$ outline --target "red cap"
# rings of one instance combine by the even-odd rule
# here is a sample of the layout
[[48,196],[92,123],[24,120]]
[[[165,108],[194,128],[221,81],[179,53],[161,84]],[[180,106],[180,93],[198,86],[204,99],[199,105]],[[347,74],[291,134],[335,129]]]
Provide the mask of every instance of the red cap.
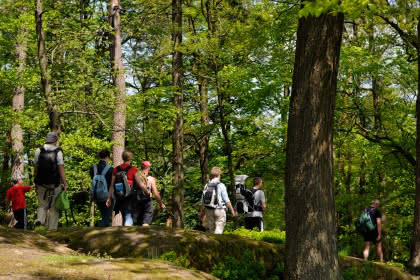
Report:
[[148,161],[143,161],[141,165],[143,167],[141,168],[151,167],[151,163]]

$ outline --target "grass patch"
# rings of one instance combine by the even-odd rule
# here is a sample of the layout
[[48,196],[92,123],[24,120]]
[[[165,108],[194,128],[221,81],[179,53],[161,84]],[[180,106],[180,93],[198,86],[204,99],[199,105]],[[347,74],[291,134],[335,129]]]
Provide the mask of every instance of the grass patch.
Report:
[[268,231],[258,232],[260,231],[249,230],[242,227],[240,228],[230,232],[225,232],[228,233],[248,238],[259,241],[263,241],[276,244],[285,244],[286,237],[286,233],[287,232],[276,229]]

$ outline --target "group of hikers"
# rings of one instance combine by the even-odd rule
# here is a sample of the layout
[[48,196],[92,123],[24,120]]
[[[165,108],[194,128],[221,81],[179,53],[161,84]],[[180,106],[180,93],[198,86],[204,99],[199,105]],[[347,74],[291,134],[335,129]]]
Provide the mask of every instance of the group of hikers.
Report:
[[[110,164],[110,153],[106,150],[99,152],[99,162],[91,167],[90,172],[91,181],[90,195],[91,201],[95,202],[101,214],[101,219],[97,225],[99,227],[107,227],[119,216],[121,221],[111,224],[116,225],[130,226],[134,225],[147,226],[153,223],[153,196],[157,202],[161,210],[166,208],[157,189],[156,179],[150,175],[151,165],[150,161],[142,161],[140,171],[131,164],[134,155],[128,151],[124,151],[122,155],[123,164],[113,168]],[[19,174],[12,178],[14,186],[9,189],[6,196],[6,203],[12,206],[13,214],[17,222],[15,228],[26,229],[27,223],[25,197],[25,193],[35,187],[37,194],[38,202],[37,217],[34,223],[34,227],[42,225],[47,226],[50,231],[58,228],[59,212],[56,207],[56,199],[62,191],[67,192],[68,188],[64,167],[64,159],[63,152],[58,145],[59,138],[57,132],[49,132],[46,137],[46,143],[36,150],[34,160],[35,186],[24,186],[24,176]],[[233,207],[228,195],[226,186],[221,182],[222,170],[218,167],[213,167],[210,172],[210,180],[204,187],[200,203],[200,216],[202,225],[208,233],[223,234],[226,223],[226,210],[229,209],[231,215],[245,214],[245,228],[250,229],[256,228],[260,231],[264,231],[263,214],[267,206],[263,186],[263,180],[259,177],[254,178],[253,187],[250,191],[240,184],[236,191],[237,204]],[[363,235],[365,243],[363,255],[366,260],[369,255],[369,250],[372,243],[376,244],[378,258],[383,261],[382,247],[381,214],[379,210],[379,200],[373,200],[370,207],[365,209],[356,223],[357,230]]]
[[[99,154],[99,161],[90,168],[91,185],[90,190],[90,200],[96,204],[101,215],[101,219],[98,223],[97,227],[106,227],[112,225],[130,226],[135,225],[147,226],[152,224],[154,211],[152,197],[156,200],[161,210],[166,208],[157,189],[156,179],[150,175],[151,164],[148,160],[141,163],[141,170],[132,165],[133,154],[125,150],[122,155],[123,164],[113,168],[110,164],[110,151],[102,150]],[[61,192],[67,192],[68,188],[64,166],[64,157],[62,149],[58,145],[59,136],[55,131],[47,134],[45,144],[35,150],[34,164],[35,186],[24,186],[24,174],[17,174],[12,179],[14,185],[8,191],[6,197],[6,204],[11,205],[14,217],[17,222],[14,228],[27,229],[27,218],[25,198],[25,193],[35,188],[38,200],[37,218],[34,223],[34,227],[44,225],[50,230],[58,229],[59,212],[56,206],[56,202]],[[210,174],[211,179],[204,187],[201,201],[200,214],[202,225],[208,232],[222,234],[226,223],[226,208],[228,208],[233,216],[237,215],[229,198],[226,187],[221,181],[222,171],[219,167],[212,167]],[[255,197],[253,203],[255,210],[251,210],[246,213],[245,226],[250,229],[257,228],[261,231],[263,230],[263,212],[266,208],[265,196],[262,190],[263,180],[258,176],[254,181],[254,188],[252,192]]]

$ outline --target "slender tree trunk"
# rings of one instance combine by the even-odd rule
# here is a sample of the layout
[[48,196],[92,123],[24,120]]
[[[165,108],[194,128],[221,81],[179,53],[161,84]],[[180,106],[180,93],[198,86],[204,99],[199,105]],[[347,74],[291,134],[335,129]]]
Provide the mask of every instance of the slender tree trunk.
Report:
[[48,62],[47,51],[45,45],[45,33],[43,27],[43,0],[35,0],[36,9],[35,12],[35,17],[37,38],[38,52],[38,57],[39,61],[42,87],[44,95],[46,100],[50,121],[50,130],[60,132],[60,123],[59,114],[57,110],[56,106],[53,101],[53,96],[51,76],[50,70],[48,66]]
[[225,120],[225,110],[224,104],[225,98],[223,90],[221,88],[220,79],[218,75],[218,70],[216,66],[215,76],[216,74],[216,88],[218,99],[218,106],[220,119],[220,123],[224,140],[224,147],[225,153],[228,158],[228,172],[230,181],[229,196],[233,206],[236,204],[236,198],[235,194],[236,192],[235,187],[235,183],[233,165],[232,146],[230,136],[229,137],[230,131],[230,127],[229,123]]
[[[23,130],[20,122],[24,109],[24,100],[25,88],[22,84],[17,86],[14,90],[12,105],[13,111],[20,117],[14,118],[11,131],[12,151],[13,158],[12,163],[12,177],[13,177],[19,174],[24,174],[24,153],[23,134]],[[18,74],[23,75],[25,68],[26,60],[27,42],[26,38],[28,31],[23,27],[19,32],[17,37],[16,54],[18,62]],[[21,11],[24,12],[23,8]]]
[[121,35],[120,0],[110,0],[109,10],[111,26],[113,27],[113,34],[111,52],[113,71],[113,80],[115,88],[115,108],[113,120],[113,126],[112,141],[115,143],[112,150],[113,152],[113,162],[114,166],[122,165],[122,154],[125,147],[126,109],[126,105],[125,101],[126,97],[126,91],[124,71],[121,42]]
[[4,147],[3,154],[3,161],[2,168],[3,172],[7,172],[8,171],[10,166],[9,165],[10,159],[11,141],[11,137],[9,133],[6,137],[6,144]]
[[335,106],[338,68],[344,18],[342,14],[335,15],[325,14],[318,17],[309,16],[300,18],[298,26],[296,52],[289,115],[287,141],[286,164],[286,186],[285,195],[286,213],[286,258],[285,279],[291,279],[310,280],[314,279],[333,280],[340,279],[336,241],[336,215],[333,191],[333,119]]
[[[207,128],[209,124],[209,120],[208,97],[208,79],[201,77],[199,80],[200,102],[201,120],[201,126]],[[200,163],[201,175],[202,187],[208,182],[209,178],[208,164],[209,142],[209,137],[206,130],[204,136],[200,140]]]
[[[346,157],[347,163],[347,172],[345,172],[345,183],[346,193],[350,198],[351,192],[352,172],[352,156],[350,152],[349,152]],[[353,223],[352,219],[353,220],[351,208],[351,203],[348,203],[347,206],[347,223],[350,227]]]
[[417,46],[418,60],[418,91],[416,103],[416,120],[417,118],[416,127],[416,190],[415,206],[414,215],[414,228],[412,240],[411,253],[410,265],[414,270],[420,271],[420,16],[418,19],[417,32],[418,48]]
[[177,110],[176,119],[174,127],[173,140],[173,165],[175,174],[174,177],[174,187],[172,200],[173,212],[174,216],[173,227],[184,228],[184,166],[183,168],[184,160],[183,150],[184,142],[184,127],[183,104],[183,57],[179,48],[182,42],[182,0],[172,0],[172,19],[173,31],[172,38],[174,46],[172,70],[172,74],[174,91],[174,105]]

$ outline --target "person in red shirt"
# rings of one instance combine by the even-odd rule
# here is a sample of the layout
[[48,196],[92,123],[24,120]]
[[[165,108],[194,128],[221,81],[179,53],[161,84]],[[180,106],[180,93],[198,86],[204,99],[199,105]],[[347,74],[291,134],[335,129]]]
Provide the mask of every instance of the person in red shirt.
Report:
[[[112,197],[114,192],[114,187],[117,173],[121,171],[126,171],[127,180],[129,185],[133,185],[133,189],[141,189],[146,195],[150,196],[150,193],[147,189],[145,181],[141,179],[141,175],[136,167],[131,166],[131,162],[133,157],[132,153],[128,151],[123,151],[122,158],[124,163],[120,165],[113,169],[111,183],[108,195],[108,199],[106,202],[106,206],[109,207],[111,206]],[[134,204],[137,198],[135,195],[130,195],[130,196],[116,200],[116,203],[113,210],[117,213],[121,211],[124,226],[133,226],[133,220]]]
[[11,200],[12,204],[12,208],[14,216],[17,221],[15,228],[26,229],[27,225],[27,215],[26,210],[25,193],[31,190],[32,186],[24,186],[23,177],[22,175],[18,175],[12,181],[16,184],[9,189],[6,195],[6,203],[9,207]]

